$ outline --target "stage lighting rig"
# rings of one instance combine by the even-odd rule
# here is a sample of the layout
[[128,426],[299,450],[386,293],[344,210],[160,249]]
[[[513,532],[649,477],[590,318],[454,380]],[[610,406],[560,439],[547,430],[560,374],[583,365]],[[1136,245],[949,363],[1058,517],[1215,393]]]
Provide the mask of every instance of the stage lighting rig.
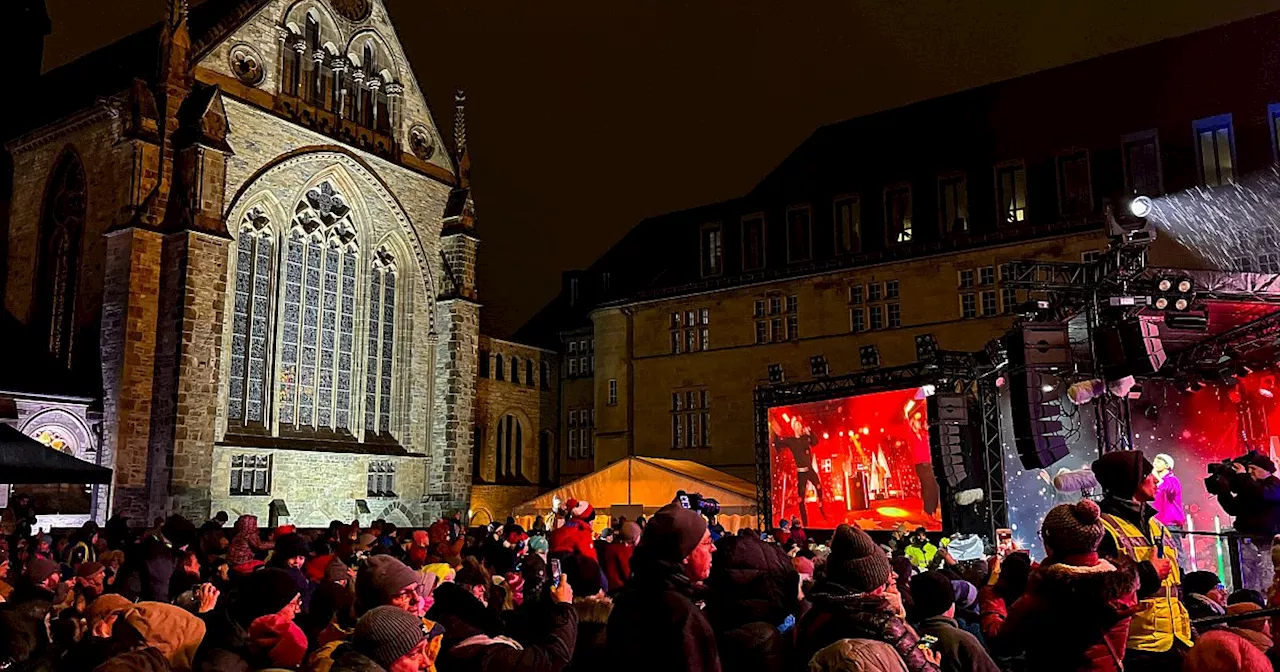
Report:
[[1152,305],[1158,310],[1168,310],[1182,312],[1189,310],[1196,297],[1194,282],[1188,277],[1161,277],[1155,282]]
[[863,368],[875,368],[880,366],[880,357],[877,346],[872,345],[865,345],[860,347],[859,351],[860,359],[860,363]]
[[931,362],[936,358],[938,351],[938,344],[935,336],[931,333],[916,334],[915,340],[917,361],[921,363],[927,363]]
[[811,373],[814,378],[827,376],[830,372],[828,363],[824,355],[816,355],[810,357]]
[[781,364],[768,364],[768,379],[771,384],[781,383],[785,381],[785,373]]
[[1109,199],[1104,202],[1104,211],[1108,225],[1108,232],[1114,243],[1122,247],[1146,246],[1155,240],[1155,230],[1148,220],[1153,208],[1153,203],[1149,197],[1136,195],[1129,195],[1114,202]]

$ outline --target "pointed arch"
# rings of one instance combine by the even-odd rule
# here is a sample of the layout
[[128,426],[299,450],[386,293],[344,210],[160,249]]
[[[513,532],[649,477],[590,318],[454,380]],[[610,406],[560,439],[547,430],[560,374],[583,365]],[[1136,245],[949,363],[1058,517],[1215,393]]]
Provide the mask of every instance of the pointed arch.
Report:
[[495,453],[495,482],[525,481],[524,467],[526,463],[526,453],[531,451],[536,439],[532,433],[533,425],[528,416],[519,409],[511,408],[497,415],[493,432]]
[[228,427],[237,431],[265,432],[270,429],[270,401],[273,377],[270,364],[274,330],[277,242],[280,231],[288,222],[284,209],[270,191],[263,191],[249,200],[230,228],[236,241],[231,263],[232,286],[230,348],[227,413]]
[[78,153],[70,145],[62,150],[54,164],[47,181],[39,228],[39,244],[36,264],[34,301],[32,313],[35,333],[45,340],[49,353],[64,366],[70,364],[78,274],[87,206],[87,186],[84,168]]

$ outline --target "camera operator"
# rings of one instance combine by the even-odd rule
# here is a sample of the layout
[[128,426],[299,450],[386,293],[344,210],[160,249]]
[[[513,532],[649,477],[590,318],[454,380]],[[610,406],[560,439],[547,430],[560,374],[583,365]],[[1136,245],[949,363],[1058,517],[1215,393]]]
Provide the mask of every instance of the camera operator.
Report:
[[1256,451],[1251,452],[1229,462],[1230,473],[1223,473],[1225,469],[1211,469],[1211,473],[1218,472],[1206,479],[1206,489],[1217,496],[1224,511],[1234,517],[1234,529],[1242,534],[1271,536],[1280,533],[1280,479],[1275,476],[1276,466],[1269,458]]

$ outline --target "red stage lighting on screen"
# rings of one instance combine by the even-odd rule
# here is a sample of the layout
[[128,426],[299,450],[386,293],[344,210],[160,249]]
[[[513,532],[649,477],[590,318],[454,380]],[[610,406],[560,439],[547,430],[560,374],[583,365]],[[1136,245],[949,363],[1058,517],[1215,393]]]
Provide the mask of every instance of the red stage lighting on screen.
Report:
[[1265,375],[1260,379],[1259,386],[1259,394],[1266,399],[1274,398],[1275,382],[1275,375]]

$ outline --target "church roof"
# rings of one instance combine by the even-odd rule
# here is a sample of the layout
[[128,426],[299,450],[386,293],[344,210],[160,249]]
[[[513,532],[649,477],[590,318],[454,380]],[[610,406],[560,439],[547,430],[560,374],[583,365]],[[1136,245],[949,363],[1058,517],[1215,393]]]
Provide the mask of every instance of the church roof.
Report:
[[[100,98],[115,95],[128,89],[134,79],[154,80],[159,70],[162,21],[150,26],[43,74],[38,85],[40,89],[37,99],[42,101],[37,114],[27,119],[21,130],[25,132],[89,107]],[[230,35],[270,0],[207,0],[191,9],[188,18],[188,26],[191,37],[193,62]]]

